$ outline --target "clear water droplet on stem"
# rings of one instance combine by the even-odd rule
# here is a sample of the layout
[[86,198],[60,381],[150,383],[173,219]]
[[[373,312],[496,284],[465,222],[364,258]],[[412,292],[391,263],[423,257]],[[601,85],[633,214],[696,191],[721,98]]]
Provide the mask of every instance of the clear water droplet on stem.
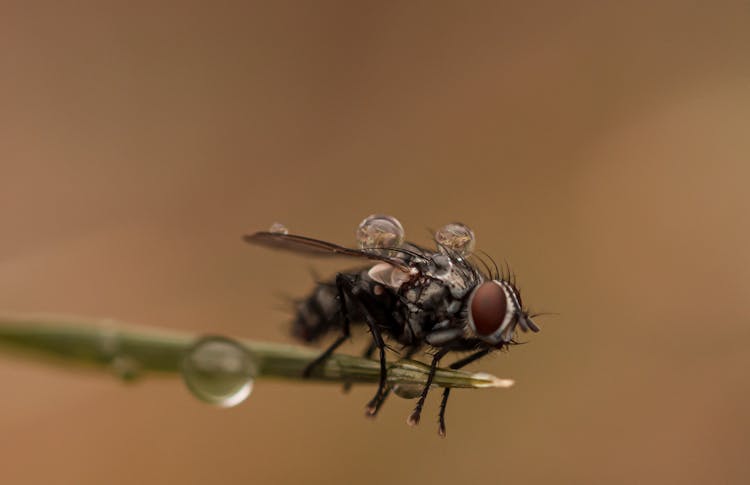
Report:
[[289,232],[288,228],[283,224],[276,222],[270,226],[269,231],[270,233],[277,234],[287,235]]
[[435,234],[435,240],[442,251],[448,250],[457,255],[463,257],[470,255],[473,251],[475,246],[475,237],[473,231],[467,226],[461,223],[450,223],[439,229]]
[[[398,383],[393,386],[392,390],[395,395],[404,399],[415,399],[421,396],[424,389],[424,384],[418,383]],[[434,385],[430,385],[431,389],[437,387]]]
[[359,244],[360,248],[367,250],[375,250],[383,248],[397,248],[404,242],[404,230],[400,222],[394,217],[386,215],[375,214],[367,217],[360,224],[357,230],[356,237]]
[[251,352],[237,341],[221,336],[208,336],[200,339],[187,352],[182,363],[182,377],[191,393],[202,401],[222,407],[233,407],[244,401],[251,393],[257,370],[255,359]]

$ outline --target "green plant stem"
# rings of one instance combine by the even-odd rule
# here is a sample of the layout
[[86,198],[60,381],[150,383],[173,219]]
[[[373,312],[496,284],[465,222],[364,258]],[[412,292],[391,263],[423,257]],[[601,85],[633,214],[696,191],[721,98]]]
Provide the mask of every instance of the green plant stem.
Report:
[[[104,321],[97,324],[86,323],[76,319],[13,317],[0,317],[0,346],[26,357],[39,358],[51,358],[59,362],[113,370],[123,378],[131,379],[148,373],[165,374],[179,374],[184,355],[201,336],[115,323],[111,321]],[[283,344],[237,340],[250,350],[256,361],[258,372],[257,378],[281,378],[301,381],[304,368],[318,355],[318,350]],[[339,354],[335,354],[313,372],[310,380],[359,383],[375,383],[379,376],[379,363],[373,360]],[[509,387],[514,381],[494,377],[488,374],[442,369],[438,369],[432,384],[437,386],[466,388]],[[388,365],[388,380],[390,384],[424,384],[430,367],[419,362],[407,360],[399,360]]]

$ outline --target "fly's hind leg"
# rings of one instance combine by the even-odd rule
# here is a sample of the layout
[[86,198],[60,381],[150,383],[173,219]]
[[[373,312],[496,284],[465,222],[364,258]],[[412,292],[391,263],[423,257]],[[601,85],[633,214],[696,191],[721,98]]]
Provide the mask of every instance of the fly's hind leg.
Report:
[[336,283],[338,294],[338,298],[340,306],[340,310],[342,317],[342,334],[323,352],[314,360],[307,365],[303,372],[304,378],[309,378],[316,367],[322,364],[340,345],[350,337],[350,320],[345,297],[345,290],[351,292],[352,283],[347,278],[344,274],[339,273],[336,277]]
[[[346,301],[346,294],[354,296],[354,279],[350,276],[340,273],[335,277],[343,323],[342,328],[342,334],[319,356],[306,367],[303,373],[305,377],[311,376],[314,369],[325,361],[344,341],[350,337],[350,319]],[[373,339],[374,346],[379,351],[380,365],[380,374],[378,386],[376,393],[367,406],[367,412],[370,416],[376,412],[385,394],[387,374],[385,351],[386,347],[381,334],[379,326],[372,315],[367,303],[362,300],[361,307],[367,324]]]
[[380,376],[377,390],[375,395],[370,401],[366,407],[366,415],[371,416],[375,415],[386,395],[386,387],[387,373],[385,351],[386,347],[381,334],[379,327],[367,309],[365,312],[365,319],[370,330],[374,342],[379,353],[380,363]]

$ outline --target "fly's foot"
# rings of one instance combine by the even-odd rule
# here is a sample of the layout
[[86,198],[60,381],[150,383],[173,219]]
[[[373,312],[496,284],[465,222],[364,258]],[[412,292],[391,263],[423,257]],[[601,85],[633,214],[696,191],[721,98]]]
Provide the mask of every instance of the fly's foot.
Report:
[[439,422],[438,433],[441,438],[445,438],[446,436],[446,429],[444,420],[441,418]]
[[421,410],[417,409],[415,409],[410,415],[407,419],[407,424],[411,426],[415,426],[419,424],[421,415]]
[[380,397],[378,393],[367,405],[365,411],[365,416],[370,418],[374,418],[376,416],[380,406]]
[[386,399],[389,395],[391,390],[390,388],[386,388],[386,390],[377,394],[370,402],[366,407],[366,417],[375,417],[379,411]]

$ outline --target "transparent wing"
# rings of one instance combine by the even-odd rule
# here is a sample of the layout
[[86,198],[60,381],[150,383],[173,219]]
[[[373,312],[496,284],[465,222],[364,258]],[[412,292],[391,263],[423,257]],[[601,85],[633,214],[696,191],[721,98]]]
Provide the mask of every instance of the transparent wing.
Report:
[[348,248],[324,241],[298,235],[284,234],[263,231],[243,236],[244,240],[251,244],[294,252],[300,254],[319,257],[327,257],[338,256],[362,258],[385,262],[407,271],[410,269],[407,259],[412,253],[408,251],[396,248],[392,249],[398,255],[392,256],[380,254],[370,251]]

